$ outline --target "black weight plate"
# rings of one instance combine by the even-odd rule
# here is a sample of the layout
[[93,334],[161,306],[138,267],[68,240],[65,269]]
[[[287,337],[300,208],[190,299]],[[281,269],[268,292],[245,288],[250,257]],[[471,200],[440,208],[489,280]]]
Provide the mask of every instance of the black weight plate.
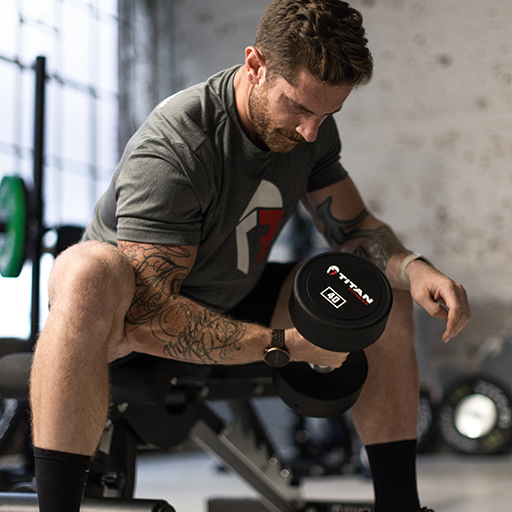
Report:
[[273,376],[274,385],[279,396],[286,404],[298,413],[304,416],[319,417],[331,417],[339,415],[346,411],[355,404],[368,374],[368,365],[366,357],[363,351],[359,351],[350,353],[342,366],[329,373],[320,373],[311,368],[308,363],[291,363],[283,367],[274,369]]
[[390,284],[382,271],[372,263],[356,255],[345,253],[329,252],[314,257],[304,263],[296,275],[289,305],[290,313],[294,325],[303,336],[316,345],[331,351],[350,351],[361,350],[376,341],[384,330],[392,303],[392,293]]
[[472,376],[456,382],[447,389],[439,409],[438,418],[438,425],[440,434],[444,441],[456,451],[473,454],[490,454],[501,453],[507,450],[512,444],[512,405],[509,390],[495,380],[484,377]]
[[417,435],[417,453],[423,453],[433,451],[438,436],[437,427],[437,407],[428,391],[421,390],[419,400]]

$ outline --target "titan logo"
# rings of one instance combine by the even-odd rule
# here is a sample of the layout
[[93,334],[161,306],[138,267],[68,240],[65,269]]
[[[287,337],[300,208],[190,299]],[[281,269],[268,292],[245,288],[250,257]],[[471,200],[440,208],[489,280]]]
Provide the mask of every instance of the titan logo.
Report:
[[335,265],[331,265],[327,270],[327,274],[332,276],[335,275],[339,275],[339,279],[347,285],[353,294],[357,295],[361,300],[361,301],[367,305],[371,304],[375,300],[367,294],[363,293],[362,289],[341,272],[339,268]]

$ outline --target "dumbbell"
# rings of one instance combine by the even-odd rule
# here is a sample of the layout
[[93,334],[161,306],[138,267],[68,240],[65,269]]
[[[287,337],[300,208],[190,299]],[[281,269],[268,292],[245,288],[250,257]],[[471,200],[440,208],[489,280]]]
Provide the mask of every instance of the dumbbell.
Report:
[[304,416],[325,417],[335,416],[343,413],[355,404],[368,374],[368,364],[363,349],[374,343],[383,334],[392,304],[392,293],[390,284],[382,271],[371,262],[353,254],[347,253],[327,252],[309,259],[300,268],[295,278],[289,304],[289,311],[293,324],[300,334],[310,342],[326,350],[350,353],[341,368],[315,367],[305,363],[293,363],[274,369],[273,378],[277,393],[288,406]]

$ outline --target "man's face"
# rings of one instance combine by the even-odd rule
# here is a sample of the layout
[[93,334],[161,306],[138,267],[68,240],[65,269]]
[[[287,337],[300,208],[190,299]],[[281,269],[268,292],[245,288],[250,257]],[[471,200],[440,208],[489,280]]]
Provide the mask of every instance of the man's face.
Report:
[[270,84],[266,81],[253,88],[250,93],[248,101],[248,112],[249,118],[258,137],[272,152],[285,153],[293,149],[298,143],[312,142],[316,139],[319,127],[326,117],[339,111],[353,88],[349,86],[332,86],[324,84],[305,71],[300,71],[293,85],[280,76]]

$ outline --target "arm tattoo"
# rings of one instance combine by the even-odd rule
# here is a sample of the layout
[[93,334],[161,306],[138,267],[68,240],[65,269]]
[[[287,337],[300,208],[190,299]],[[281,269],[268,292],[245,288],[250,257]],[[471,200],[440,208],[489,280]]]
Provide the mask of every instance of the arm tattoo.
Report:
[[394,255],[405,250],[403,246],[396,237],[392,230],[387,226],[382,226],[375,229],[355,230],[352,234],[354,238],[363,238],[363,240],[357,247],[353,253],[363,257],[372,262],[385,272],[390,258]]
[[152,336],[163,344],[163,356],[196,363],[214,364],[220,361],[230,361],[233,357],[233,351],[240,350],[240,342],[246,331],[244,324],[209,310],[179,295],[181,283],[188,272],[188,267],[179,264],[180,258],[187,258],[191,255],[185,248],[177,246],[144,245],[134,244],[125,245],[123,251],[131,261],[134,268],[136,288],[132,304],[126,318],[127,331],[131,331],[142,325],[148,326]]
[[354,251],[354,253],[367,259],[375,264],[384,272],[391,257],[396,254],[405,250],[402,244],[396,237],[392,230],[387,226],[381,226],[374,229],[355,229],[348,231],[366,218],[369,214],[365,209],[355,218],[345,221],[337,219],[332,215],[331,210],[332,198],[330,195],[324,202],[317,206],[316,211],[318,216],[322,221],[325,227],[325,237],[330,244],[335,243],[341,245],[349,240],[362,239],[360,243]]
[[159,316],[171,296],[179,293],[181,282],[188,273],[188,269],[175,263],[180,258],[186,258],[190,256],[189,252],[181,247],[166,247],[150,245],[131,244],[123,250],[134,266],[136,289],[132,304],[127,317],[127,323],[135,327],[143,324]]
[[[228,362],[233,360],[233,351],[238,351],[241,347],[240,341],[245,334],[246,330],[243,324],[228,317],[213,312],[205,308],[198,307],[189,300],[183,304],[171,305],[166,313],[165,317],[160,318],[159,329],[153,329],[154,333],[165,345],[163,349],[164,356],[175,359],[208,364],[216,364],[221,361]],[[176,332],[176,327],[172,326],[171,332],[166,330],[167,319],[169,315],[174,323],[177,317],[185,316],[187,320],[181,332]]]
[[354,227],[368,216],[368,212],[364,209],[362,211],[357,217],[345,221],[337,219],[332,215],[331,210],[332,198],[330,195],[325,201],[316,207],[316,214],[322,221],[324,225],[324,235],[329,244],[335,243],[341,245],[351,239],[351,233],[347,233],[347,230]]

